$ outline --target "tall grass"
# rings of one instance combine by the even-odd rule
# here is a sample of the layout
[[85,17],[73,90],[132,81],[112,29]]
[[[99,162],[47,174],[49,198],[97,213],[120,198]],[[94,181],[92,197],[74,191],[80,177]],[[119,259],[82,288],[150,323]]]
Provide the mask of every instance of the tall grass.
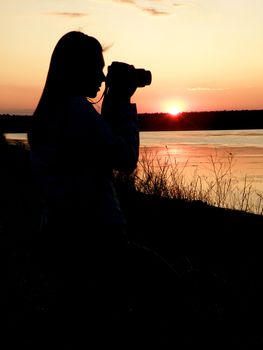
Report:
[[209,176],[201,176],[198,172],[198,167],[191,176],[186,175],[187,161],[183,166],[178,164],[175,158],[170,156],[169,154],[165,157],[160,157],[143,147],[141,150],[140,157],[136,171],[125,180],[138,191],[148,194],[151,194],[169,198],[181,199],[187,201],[201,201],[209,205],[259,214],[263,216],[263,194],[257,191],[253,188],[253,184],[246,176],[241,184],[233,174],[234,162],[234,158],[232,154],[228,154],[225,158],[219,157],[217,154],[209,156],[207,172],[210,172]]

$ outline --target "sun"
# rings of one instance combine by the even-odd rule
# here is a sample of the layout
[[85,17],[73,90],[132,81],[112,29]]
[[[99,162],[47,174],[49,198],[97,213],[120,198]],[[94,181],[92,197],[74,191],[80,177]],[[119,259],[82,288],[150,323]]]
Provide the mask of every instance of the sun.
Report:
[[185,103],[183,100],[179,99],[174,99],[170,98],[172,99],[168,99],[163,102],[163,110],[172,117],[178,117],[182,114],[185,109]]
[[181,111],[179,107],[177,106],[173,106],[169,108],[168,113],[173,116],[176,116],[181,113]]

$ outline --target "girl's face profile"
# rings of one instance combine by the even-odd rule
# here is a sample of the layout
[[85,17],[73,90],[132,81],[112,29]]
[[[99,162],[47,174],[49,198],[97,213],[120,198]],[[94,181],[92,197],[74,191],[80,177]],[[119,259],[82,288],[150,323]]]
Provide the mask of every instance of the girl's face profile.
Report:
[[100,89],[102,82],[105,81],[105,76],[103,70],[105,65],[104,60],[102,53],[101,51],[99,54],[94,55],[94,56],[91,62],[88,62],[85,66],[84,71],[82,76],[82,80],[83,92],[86,97],[94,98],[97,94]]

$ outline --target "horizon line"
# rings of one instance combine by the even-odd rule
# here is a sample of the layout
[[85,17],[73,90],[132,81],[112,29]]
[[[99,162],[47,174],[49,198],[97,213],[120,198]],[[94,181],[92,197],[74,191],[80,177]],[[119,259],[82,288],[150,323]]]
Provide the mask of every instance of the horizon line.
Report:
[[[223,112],[235,112],[248,111],[246,112],[253,111],[263,111],[263,107],[261,108],[247,109],[227,109],[207,110],[202,110],[182,111],[177,114],[179,115],[191,113],[204,113]],[[8,112],[4,111],[6,112],[0,112],[0,116],[33,116],[33,113],[29,113],[25,111],[24,112],[20,111],[14,112]],[[170,114],[172,113],[161,111],[156,111],[154,112],[137,112],[138,115],[145,114]]]

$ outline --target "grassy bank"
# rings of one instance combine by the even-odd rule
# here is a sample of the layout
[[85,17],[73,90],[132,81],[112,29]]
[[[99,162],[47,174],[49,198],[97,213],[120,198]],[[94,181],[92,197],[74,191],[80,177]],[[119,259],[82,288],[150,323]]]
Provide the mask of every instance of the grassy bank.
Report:
[[[261,239],[263,223],[263,216],[233,209],[228,209],[213,205],[208,200],[202,201],[195,194],[190,197],[180,186],[170,189],[170,182],[165,180],[165,168],[161,168],[161,176],[155,176],[149,169],[147,178],[141,178],[138,173],[128,178],[122,174],[116,177],[116,185],[121,204],[127,220],[127,231],[131,240],[140,246],[146,246],[167,262],[175,271],[177,284],[171,299],[167,286],[167,282],[156,276],[150,290],[146,288],[149,294],[154,296],[152,309],[157,308],[166,299],[180,305],[186,316],[184,331],[185,343],[193,345],[208,345],[212,348],[229,345],[263,345],[261,326],[258,321],[261,317],[263,310],[262,294],[263,290]],[[2,237],[8,235],[8,242],[10,305],[9,323],[20,326],[31,312],[47,317],[54,300],[50,295],[61,286],[50,266],[41,271],[32,261],[36,251],[35,241],[38,221],[38,210],[37,199],[32,191],[28,152],[24,146],[12,145],[1,149],[1,170],[0,228]],[[173,339],[175,343],[179,332],[173,323],[174,315],[170,315],[170,325],[162,325],[166,330],[172,327]],[[26,342],[32,335],[28,328],[23,336]],[[165,337],[159,343],[167,345]],[[142,288],[138,281],[138,289]],[[131,328],[130,337],[134,333]],[[79,317],[83,316],[80,309]],[[143,316],[139,312],[139,319]]]
[[199,201],[212,206],[238,210],[263,215],[263,193],[255,189],[252,182],[245,177],[242,184],[238,181],[234,174],[234,166],[235,160],[232,154],[228,154],[224,157],[219,157],[216,153],[208,158],[207,172],[210,174],[205,176],[198,175],[198,167],[190,176],[186,174],[187,161],[181,166],[176,162],[176,158],[172,158],[169,154],[165,157],[160,157],[145,146],[141,151],[137,170],[130,176],[125,175],[123,180],[121,178],[123,174],[116,174],[119,181],[123,181],[132,186],[138,191],[147,194],[152,194],[161,197],[175,199],[181,199],[188,202]]

